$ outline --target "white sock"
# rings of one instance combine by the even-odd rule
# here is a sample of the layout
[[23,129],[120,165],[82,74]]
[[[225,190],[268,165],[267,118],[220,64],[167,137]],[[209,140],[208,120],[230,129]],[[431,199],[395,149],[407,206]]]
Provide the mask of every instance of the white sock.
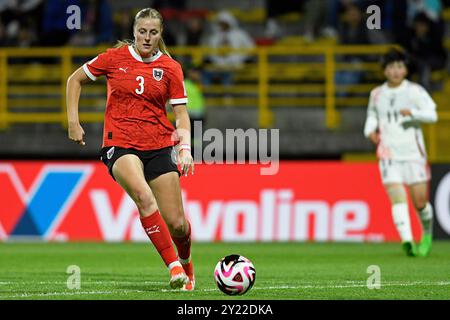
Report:
[[420,209],[419,214],[422,224],[424,233],[426,233],[431,234],[432,232],[433,209],[430,203],[428,202],[425,207],[421,210]]
[[394,223],[401,238],[402,242],[409,242],[413,240],[410,219],[409,214],[408,207],[407,203],[397,203],[392,206],[392,212]]
[[168,269],[170,270],[174,267],[177,266],[182,267],[181,263],[179,261],[175,261],[173,262],[168,265]]

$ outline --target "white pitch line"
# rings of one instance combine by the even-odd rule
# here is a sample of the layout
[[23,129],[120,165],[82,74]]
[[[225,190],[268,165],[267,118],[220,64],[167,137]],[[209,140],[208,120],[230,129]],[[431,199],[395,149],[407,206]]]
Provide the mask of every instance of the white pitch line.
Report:
[[[13,295],[0,295],[3,298],[20,298],[35,297],[58,296],[90,295],[105,295],[118,294],[141,293],[149,293],[149,291],[141,290],[120,289],[122,290],[98,291],[84,291],[62,292],[36,293],[25,293]],[[289,289],[293,290],[306,289],[337,289],[348,288],[367,287],[367,283],[360,283],[362,284],[340,285],[324,285],[320,286],[313,285],[285,286],[254,287],[252,290],[274,290]],[[381,288],[388,286],[390,287],[401,286],[399,287],[420,285],[435,286],[450,286],[450,281],[429,282],[417,281],[416,282],[404,283],[399,282],[381,283]],[[219,290],[215,288],[213,289],[207,289],[195,290],[202,292],[211,292]],[[168,293],[178,292],[175,290],[161,289],[161,292]]]
[[[273,290],[290,289],[294,290],[301,289],[333,289],[352,288],[356,288],[360,287],[363,288],[368,286],[365,282],[360,284],[344,285],[325,285],[321,286],[313,285],[288,286],[279,286],[257,287],[253,287],[252,290]],[[450,286],[450,282],[441,281],[441,282],[432,283],[426,282],[399,283],[381,283],[381,287],[386,286],[393,287],[398,286],[402,287],[403,286],[414,286],[418,285],[441,286]],[[196,291],[208,292],[212,292],[218,289],[202,289]],[[173,292],[173,290],[165,289],[161,289],[162,292]]]
[[[158,281],[118,281],[107,280],[103,281],[82,281],[83,284],[136,284],[165,284],[168,282]],[[66,281],[44,281],[34,282],[14,281],[11,281],[7,282],[0,282],[0,285],[20,285],[41,284],[57,284],[55,285],[61,284],[63,285],[67,283]]]
[[[272,287],[267,287],[267,288],[276,289],[278,288],[283,289],[331,289],[350,288],[363,287],[367,287],[367,283],[366,282],[357,284],[339,285],[306,285],[294,286]],[[439,282],[431,282],[417,281],[415,282],[404,283],[398,282],[387,282],[385,283],[381,282],[381,287],[386,286],[413,286],[420,285],[439,286],[443,286],[450,285],[450,282],[441,281]],[[267,289],[263,287],[256,287],[252,289],[262,290]]]
[[2,298],[20,298],[35,297],[58,296],[66,296],[85,295],[89,295],[93,294],[98,295],[124,294],[133,293],[131,292],[142,293],[148,293],[148,291],[138,290],[129,290],[101,291],[75,291],[71,292],[59,292],[37,293],[25,293],[14,295],[6,296],[2,296]]
[[25,293],[16,295],[4,296],[2,297],[5,298],[19,298],[36,297],[57,296],[67,296],[85,294],[112,294],[115,292],[109,291],[78,291],[74,292],[58,292],[38,293]]

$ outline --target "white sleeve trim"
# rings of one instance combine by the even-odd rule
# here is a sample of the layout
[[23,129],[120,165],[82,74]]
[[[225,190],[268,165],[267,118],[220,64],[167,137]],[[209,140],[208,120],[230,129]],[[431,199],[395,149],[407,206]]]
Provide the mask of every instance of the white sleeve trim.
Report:
[[434,106],[433,108],[420,110],[416,109],[411,109],[412,118],[420,121],[426,123],[432,123],[437,122],[438,118],[437,113]]
[[86,63],[85,65],[84,63],[83,68],[83,69],[86,74],[92,81],[96,81],[97,77],[94,76],[89,70]]
[[188,100],[188,98],[179,98],[177,99],[171,99],[169,100],[170,104],[174,105],[177,104],[187,104]]

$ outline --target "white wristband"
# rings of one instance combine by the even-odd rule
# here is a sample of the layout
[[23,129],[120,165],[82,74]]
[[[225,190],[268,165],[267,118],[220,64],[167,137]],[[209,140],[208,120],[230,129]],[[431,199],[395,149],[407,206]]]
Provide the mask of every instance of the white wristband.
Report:
[[191,151],[191,146],[188,144],[181,144],[179,150],[179,151],[183,150],[187,150]]

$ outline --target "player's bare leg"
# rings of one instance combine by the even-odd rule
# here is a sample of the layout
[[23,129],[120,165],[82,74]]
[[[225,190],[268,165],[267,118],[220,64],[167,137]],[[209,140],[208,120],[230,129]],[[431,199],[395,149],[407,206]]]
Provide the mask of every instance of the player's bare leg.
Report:
[[137,206],[139,213],[141,217],[148,217],[158,209],[156,201],[150,188],[146,182],[143,172],[143,165],[140,159],[136,155],[128,154],[117,159],[113,166],[112,171],[115,179],[134,201]]
[[418,248],[418,256],[427,256],[431,250],[432,242],[433,215],[433,209],[431,205],[428,200],[428,186],[426,182],[421,182],[409,186],[411,197],[416,210],[418,212],[422,226],[422,236],[421,241]]
[[417,250],[413,238],[410,219],[408,207],[406,190],[402,184],[394,183],[390,184],[385,184],[385,189],[388,195],[392,205],[392,214],[394,223],[399,234],[402,242],[402,247],[408,256],[415,256]]
[[144,229],[168,268],[171,276],[170,284],[172,288],[181,288],[187,281],[187,277],[176,255],[172,242],[169,230],[164,220],[159,213],[156,200],[150,188],[145,179],[143,171],[143,165],[140,159],[136,156],[131,154],[126,154],[115,161],[113,168],[113,174],[116,180],[130,196],[135,202],[141,217],[141,222]]
[[169,228],[173,240],[177,248],[180,261],[186,274],[189,278],[189,282],[184,285],[182,289],[190,291],[194,289],[195,283],[193,266],[190,253],[191,241],[191,229],[190,224],[185,217],[182,203],[181,190],[179,182],[179,175],[175,172],[169,172],[158,177],[150,181],[149,184],[152,189],[158,204],[158,206]]

